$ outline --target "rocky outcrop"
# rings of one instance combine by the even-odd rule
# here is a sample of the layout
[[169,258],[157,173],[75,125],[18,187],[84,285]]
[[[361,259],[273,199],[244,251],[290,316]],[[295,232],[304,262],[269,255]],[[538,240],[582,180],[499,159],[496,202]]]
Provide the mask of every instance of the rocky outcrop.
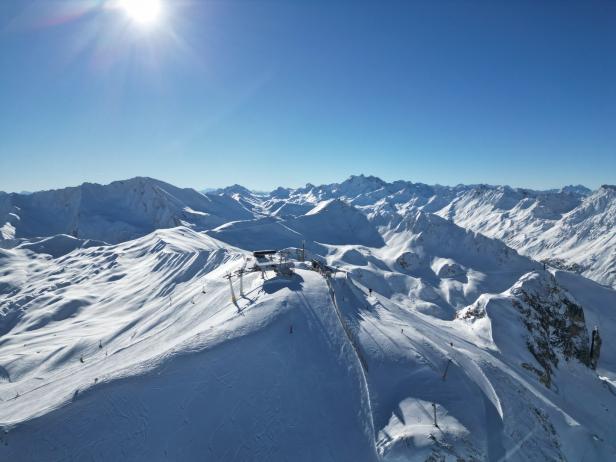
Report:
[[527,347],[539,365],[539,368],[524,362],[523,367],[536,373],[543,384],[547,387],[551,386],[553,372],[561,360],[576,360],[587,366],[591,366],[589,349],[590,341],[585,320],[583,308],[559,285],[551,274],[546,272],[534,272],[525,276],[511,291],[513,307],[520,313],[522,322],[527,329]]

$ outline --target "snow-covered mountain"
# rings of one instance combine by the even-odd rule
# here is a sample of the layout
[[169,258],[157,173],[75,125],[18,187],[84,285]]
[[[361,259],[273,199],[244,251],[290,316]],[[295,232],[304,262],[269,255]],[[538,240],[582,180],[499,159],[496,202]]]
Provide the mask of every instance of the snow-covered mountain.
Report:
[[260,210],[267,213],[286,216],[305,213],[307,207],[325,200],[340,199],[358,208],[384,233],[393,228],[414,208],[439,215],[463,227],[503,241],[509,246],[535,259],[548,262],[555,267],[574,270],[601,283],[616,287],[616,186],[605,185],[593,192],[582,186],[570,186],[557,190],[542,191],[487,185],[434,186],[404,181],[387,183],[374,176],[353,176],[341,183],[317,186],[309,184],[303,188],[274,190],[268,197],[250,195],[252,203],[259,202]]
[[202,194],[192,189],[181,189],[160,181],[149,178],[136,178],[104,185],[85,183],[80,186],[25,195],[0,193],[0,240],[46,237],[62,234],[84,239],[92,239],[113,243],[117,243],[145,235],[156,229],[187,225],[200,229],[213,228],[229,221],[251,218],[252,214],[227,195]]
[[[592,193],[579,187],[543,192],[486,186],[431,186],[359,176],[337,184],[255,194],[238,186],[204,195],[146,178],[34,194],[31,202],[18,195],[3,195],[4,239],[0,254],[0,460],[191,460],[480,461],[611,460],[616,458],[616,308],[616,291],[567,269],[577,252],[597,252],[596,262],[610,260],[598,247],[613,245],[613,192],[608,186]],[[250,271],[257,262],[250,251],[269,248],[283,250],[272,262],[282,270]],[[546,245],[537,250],[510,230],[518,229]],[[595,264],[596,279],[609,278]],[[552,259],[546,266],[531,255]]]
[[538,193],[526,193],[505,188],[500,188],[481,194],[470,192],[458,197],[438,213],[442,216],[449,218],[462,226],[502,240],[519,251],[540,260],[548,260],[553,266],[575,270],[599,282],[616,286],[616,187],[606,185],[587,195],[582,195],[576,192]]

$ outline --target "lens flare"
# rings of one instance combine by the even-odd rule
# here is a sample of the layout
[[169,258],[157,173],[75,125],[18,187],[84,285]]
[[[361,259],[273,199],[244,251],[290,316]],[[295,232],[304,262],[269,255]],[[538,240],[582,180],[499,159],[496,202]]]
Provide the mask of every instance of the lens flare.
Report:
[[132,20],[137,24],[146,26],[155,24],[159,20],[162,13],[163,6],[161,0],[120,0],[120,6],[130,18]]

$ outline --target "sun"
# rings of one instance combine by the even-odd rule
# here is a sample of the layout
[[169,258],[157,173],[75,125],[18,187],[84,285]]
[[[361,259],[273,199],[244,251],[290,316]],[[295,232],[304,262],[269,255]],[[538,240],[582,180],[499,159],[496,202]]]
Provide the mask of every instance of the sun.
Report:
[[121,7],[133,22],[145,26],[152,25],[159,21],[162,14],[163,5],[162,4],[162,0],[120,0],[119,3]]

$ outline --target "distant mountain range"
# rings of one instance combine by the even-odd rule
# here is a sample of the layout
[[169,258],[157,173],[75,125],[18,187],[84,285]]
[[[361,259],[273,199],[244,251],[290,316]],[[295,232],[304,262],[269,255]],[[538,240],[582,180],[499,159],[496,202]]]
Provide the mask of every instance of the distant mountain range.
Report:
[[[415,210],[436,214],[463,227],[498,239],[522,253],[559,268],[573,270],[604,284],[616,286],[616,186],[605,185],[593,192],[583,186],[568,186],[558,190],[538,191],[505,186],[473,185],[443,186],[399,181],[388,183],[375,176],[352,176],[343,182],[317,186],[309,184],[301,188],[278,188],[268,193],[256,193],[238,185],[203,193],[190,189],[181,189],[160,181],[148,178],[139,178],[102,185],[86,183],[78,187],[24,194],[0,194],[0,237],[5,243],[64,234],[77,239],[118,243],[144,235],[156,229],[185,225],[200,231],[211,230],[218,236],[226,236],[234,242],[233,229],[253,227],[252,232],[264,233],[266,229],[287,235],[285,242],[290,245],[301,238],[293,235],[293,222],[312,220],[302,217],[323,201],[339,200],[364,214],[374,228],[384,236]],[[253,247],[268,243],[255,239]],[[319,236],[311,236],[316,243],[324,240]]]

